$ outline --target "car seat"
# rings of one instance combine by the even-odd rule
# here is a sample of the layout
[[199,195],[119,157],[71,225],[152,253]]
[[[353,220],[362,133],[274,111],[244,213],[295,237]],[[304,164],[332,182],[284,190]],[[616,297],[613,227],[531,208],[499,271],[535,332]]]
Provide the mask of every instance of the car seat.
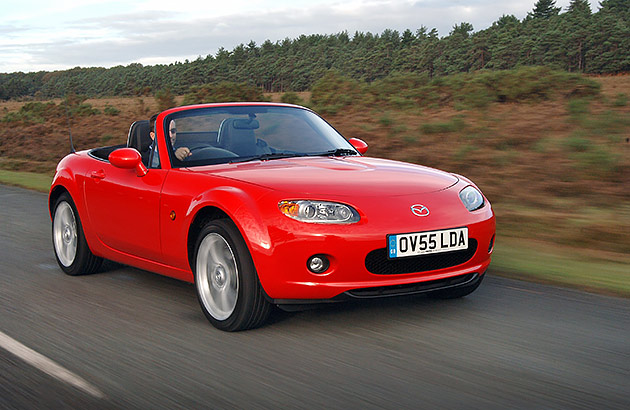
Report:
[[257,155],[257,141],[253,130],[259,128],[259,121],[252,119],[227,118],[223,120],[219,128],[217,140],[220,147],[233,152],[238,155],[244,157]]
[[128,137],[127,147],[136,149],[141,154],[143,162],[148,166],[149,152],[149,147],[151,146],[152,140],[150,136],[150,124],[148,120],[141,120],[135,122],[131,125]]

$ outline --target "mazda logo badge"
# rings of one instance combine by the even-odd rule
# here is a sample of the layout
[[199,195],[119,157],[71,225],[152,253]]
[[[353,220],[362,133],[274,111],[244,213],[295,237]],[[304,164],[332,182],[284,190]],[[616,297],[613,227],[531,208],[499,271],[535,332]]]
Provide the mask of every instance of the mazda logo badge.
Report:
[[425,206],[421,204],[416,204],[411,206],[411,210],[414,215],[421,217],[425,217],[429,215],[429,209]]

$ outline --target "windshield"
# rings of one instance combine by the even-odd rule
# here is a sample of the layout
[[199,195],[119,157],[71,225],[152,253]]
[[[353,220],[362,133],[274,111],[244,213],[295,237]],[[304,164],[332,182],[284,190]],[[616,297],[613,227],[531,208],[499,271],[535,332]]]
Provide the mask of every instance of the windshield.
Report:
[[186,167],[234,162],[240,162],[304,156],[331,155],[359,155],[357,151],[333,128],[320,117],[309,110],[296,107],[251,106],[210,107],[191,109],[171,114],[165,120],[165,131],[172,167]]

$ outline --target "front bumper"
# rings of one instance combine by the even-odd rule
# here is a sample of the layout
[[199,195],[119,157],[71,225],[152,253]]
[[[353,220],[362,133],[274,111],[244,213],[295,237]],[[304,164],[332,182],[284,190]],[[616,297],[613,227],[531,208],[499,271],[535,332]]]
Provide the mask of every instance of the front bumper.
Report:
[[[285,217],[277,219],[269,231],[273,246],[264,254],[252,254],[262,286],[269,298],[276,304],[306,304],[355,298],[391,296],[424,292],[450,286],[460,286],[483,275],[490,263],[495,233],[495,218],[489,204],[486,208],[466,216],[463,222],[461,217],[437,218],[430,222],[422,221],[423,226],[410,226],[408,220],[383,223],[373,220],[362,219],[362,224],[344,226],[304,224]],[[387,234],[403,232],[418,232],[467,225],[469,234],[469,250],[391,260],[387,258]],[[324,255],[330,260],[330,267],[322,274],[311,273],[306,264],[312,255]]]

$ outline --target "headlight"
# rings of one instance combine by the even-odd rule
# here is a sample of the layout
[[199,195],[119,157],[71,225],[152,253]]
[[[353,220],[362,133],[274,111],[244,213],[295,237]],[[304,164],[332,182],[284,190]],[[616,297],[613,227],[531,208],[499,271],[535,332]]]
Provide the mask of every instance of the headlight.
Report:
[[472,212],[484,206],[484,197],[474,186],[468,186],[459,193],[459,196],[462,202],[467,209]]
[[322,201],[300,200],[282,201],[278,204],[280,210],[284,215],[302,222],[317,223],[331,223],[344,224],[357,222],[360,218],[358,212],[348,205],[338,203]]

